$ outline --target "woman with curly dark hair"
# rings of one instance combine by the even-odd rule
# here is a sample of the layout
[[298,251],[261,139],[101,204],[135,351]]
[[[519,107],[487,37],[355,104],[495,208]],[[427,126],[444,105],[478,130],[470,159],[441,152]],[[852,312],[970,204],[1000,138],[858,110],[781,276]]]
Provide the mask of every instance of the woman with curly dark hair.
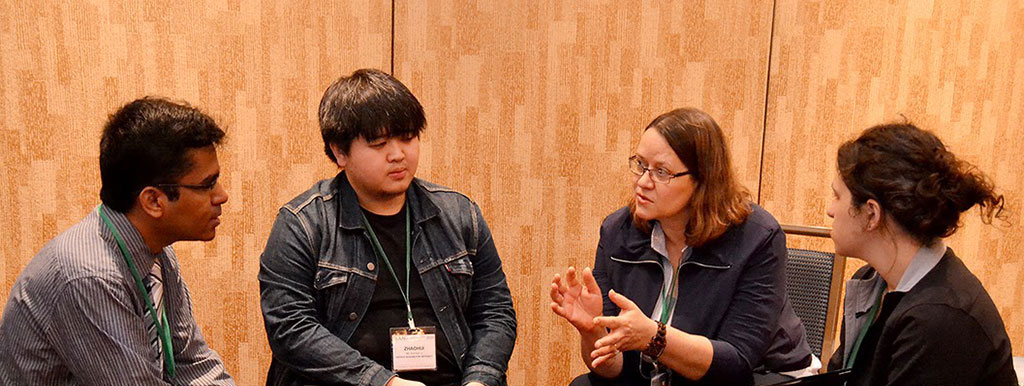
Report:
[[960,214],[978,205],[985,224],[995,218],[1005,219],[1004,198],[994,192],[993,183],[973,166],[959,159],[933,134],[908,123],[877,125],[864,131],[857,139],[845,143],[838,149],[837,174],[832,185],[834,198],[827,214],[834,219],[832,236],[837,254],[858,258],[868,263],[847,283],[841,344],[829,364],[830,369],[853,368],[849,385],[1016,385],[1009,340],[1002,320],[992,300],[980,282],[943,241],[960,227]]

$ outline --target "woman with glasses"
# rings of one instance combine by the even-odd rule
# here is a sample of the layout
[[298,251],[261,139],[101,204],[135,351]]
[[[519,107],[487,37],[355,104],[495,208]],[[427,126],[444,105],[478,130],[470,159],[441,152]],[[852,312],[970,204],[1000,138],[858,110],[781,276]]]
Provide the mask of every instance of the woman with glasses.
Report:
[[634,154],[629,160],[634,195],[629,204],[608,216],[602,224],[594,269],[578,272],[571,266],[563,276],[556,274],[551,284],[552,310],[572,324],[581,335],[581,355],[592,372],[576,378],[572,385],[746,385],[813,373],[820,367],[804,338],[804,329],[785,296],[786,243],[782,230],[771,215],[751,201],[734,176],[722,131],[710,116],[694,108],[682,108],[657,116],[644,131]]
[[991,182],[975,168],[952,154],[935,135],[907,123],[875,126],[864,131],[857,139],[845,143],[838,149],[837,166],[838,172],[832,184],[834,199],[826,214],[834,219],[832,235],[836,253],[864,260],[867,264],[847,283],[841,344],[828,364],[830,369],[853,368],[848,385],[1016,385],[1009,342],[1003,322],[991,298],[978,280],[942,240],[958,229],[962,212],[978,205],[984,223],[1003,216],[1003,197],[995,193]]

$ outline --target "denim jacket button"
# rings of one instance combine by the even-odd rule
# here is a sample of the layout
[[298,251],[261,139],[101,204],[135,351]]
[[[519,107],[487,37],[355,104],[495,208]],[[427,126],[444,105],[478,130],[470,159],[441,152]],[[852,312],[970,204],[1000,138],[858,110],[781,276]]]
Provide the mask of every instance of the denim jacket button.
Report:
[[348,315],[349,320],[355,321],[358,317],[357,313],[353,312]]
[[369,271],[373,271],[375,268],[375,264],[371,262],[368,262],[366,266]]

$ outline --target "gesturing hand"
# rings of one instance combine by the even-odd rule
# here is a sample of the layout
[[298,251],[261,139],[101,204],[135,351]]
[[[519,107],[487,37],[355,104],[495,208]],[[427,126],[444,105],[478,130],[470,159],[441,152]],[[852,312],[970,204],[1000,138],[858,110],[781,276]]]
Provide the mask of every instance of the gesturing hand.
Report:
[[550,306],[554,313],[564,318],[568,321],[582,333],[591,331],[595,328],[594,318],[601,315],[602,309],[602,298],[600,289],[589,267],[584,269],[582,283],[578,278],[575,268],[568,267],[564,280],[557,274],[552,278],[550,295],[552,302]]
[[594,360],[591,366],[596,367],[606,360],[612,358],[618,351],[643,350],[657,332],[657,323],[642,312],[636,304],[624,296],[615,292],[614,290],[609,290],[609,299],[618,306],[621,310],[618,316],[612,317],[595,317],[593,322],[596,327],[609,329],[609,334],[596,341],[590,357]]

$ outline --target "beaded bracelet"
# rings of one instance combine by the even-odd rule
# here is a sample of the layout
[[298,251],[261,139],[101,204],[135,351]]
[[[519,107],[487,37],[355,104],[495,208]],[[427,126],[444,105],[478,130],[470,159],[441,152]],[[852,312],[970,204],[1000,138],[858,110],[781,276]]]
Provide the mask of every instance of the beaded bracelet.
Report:
[[657,361],[659,357],[663,354],[666,344],[666,328],[665,324],[659,321],[656,321],[658,326],[657,332],[651,339],[647,346],[642,351],[643,354],[649,357],[654,361]]

